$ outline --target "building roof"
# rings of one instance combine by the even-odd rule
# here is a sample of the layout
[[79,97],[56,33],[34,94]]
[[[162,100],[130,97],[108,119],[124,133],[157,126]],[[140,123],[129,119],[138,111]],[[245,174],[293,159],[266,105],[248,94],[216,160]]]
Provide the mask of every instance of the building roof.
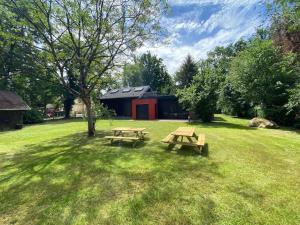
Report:
[[141,98],[147,92],[151,92],[152,90],[150,86],[142,86],[138,87],[126,87],[118,89],[110,90],[102,96],[99,98],[102,100],[108,99],[127,98]]
[[19,111],[30,110],[30,107],[25,103],[21,97],[14,93],[9,91],[0,90],[0,111],[9,111],[7,110],[15,111]]

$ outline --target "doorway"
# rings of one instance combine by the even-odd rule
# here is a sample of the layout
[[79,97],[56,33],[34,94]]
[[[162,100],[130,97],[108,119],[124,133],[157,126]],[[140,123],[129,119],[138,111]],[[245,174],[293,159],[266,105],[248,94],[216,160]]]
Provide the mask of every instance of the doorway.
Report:
[[141,105],[136,105],[136,118],[140,120],[148,120],[149,118],[149,108],[148,104],[139,104]]

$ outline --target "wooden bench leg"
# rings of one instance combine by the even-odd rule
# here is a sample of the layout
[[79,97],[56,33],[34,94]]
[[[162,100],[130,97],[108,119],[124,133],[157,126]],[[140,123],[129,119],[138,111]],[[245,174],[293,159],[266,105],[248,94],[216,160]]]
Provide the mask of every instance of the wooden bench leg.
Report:
[[133,144],[134,149],[135,148],[137,144],[137,141],[134,141]]
[[186,138],[188,139],[190,143],[193,143],[193,140],[189,137]]
[[172,149],[177,145],[175,144],[171,143],[169,144],[167,149],[170,151],[174,150]]
[[173,148],[177,145],[173,143],[172,142],[176,142],[178,140],[179,136],[174,136],[173,140],[172,141],[169,145],[168,148],[169,151],[173,150]]
[[202,152],[203,146],[197,146],[197,151],[200,155]]

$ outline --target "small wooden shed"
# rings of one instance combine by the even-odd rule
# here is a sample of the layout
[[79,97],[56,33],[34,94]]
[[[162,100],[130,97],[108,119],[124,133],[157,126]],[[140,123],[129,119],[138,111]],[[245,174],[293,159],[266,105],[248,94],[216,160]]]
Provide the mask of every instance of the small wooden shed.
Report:
[[23,112],[31,109],[30,108],[26,103],[25,103],[21,97],[14,93],[9,91],[0,90],[0,130],[10,129],[14,129],[19,127],[23,122]]

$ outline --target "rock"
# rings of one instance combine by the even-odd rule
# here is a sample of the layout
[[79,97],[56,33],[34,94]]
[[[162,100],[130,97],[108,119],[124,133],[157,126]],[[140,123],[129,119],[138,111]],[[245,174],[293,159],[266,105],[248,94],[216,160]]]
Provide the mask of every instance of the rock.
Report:
[[274,122],[263,118],[256,117],[252,119],[249,122],[249,127],[253,127],[264,128],[276,129],[280,127]]

